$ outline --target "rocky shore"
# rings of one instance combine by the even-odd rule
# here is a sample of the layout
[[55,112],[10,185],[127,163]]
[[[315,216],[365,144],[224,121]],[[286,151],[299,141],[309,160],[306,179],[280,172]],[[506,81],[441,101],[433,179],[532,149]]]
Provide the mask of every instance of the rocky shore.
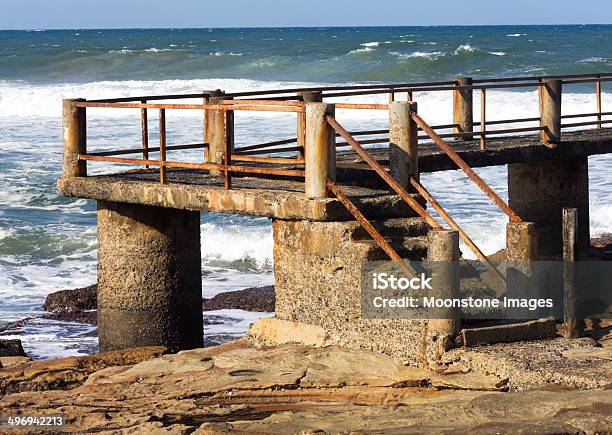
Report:
[[599,340],[588,338],[577,340],[562,339],[488,346],[471,349],[455,349],[436,370],[408,367],[388,356],[366,350],[350,350],[335,346],[312,347],[289,344],[271,347],[262,345],[253,335],[218,346],[167,354],[163,348],[141,348],[57,360],[20,363],[0,370],[0,414],[66,414],[65,432],[117,434],[131,433],[182,434],[256,433],[268,434],[303,433],[608,433],[612,428],[612,401],[610,376],[612,357],[608,325]]

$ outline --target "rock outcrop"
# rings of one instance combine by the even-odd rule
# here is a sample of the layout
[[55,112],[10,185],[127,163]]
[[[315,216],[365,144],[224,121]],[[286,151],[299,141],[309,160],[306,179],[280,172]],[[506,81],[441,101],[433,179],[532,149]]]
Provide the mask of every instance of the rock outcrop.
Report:
[[65,321],[71,321],[95,325],[97,322],[97,315],[95,311],[97,307],[97,285],[95,284],[87,287],[70,290],[64,290],[52,293],[48,295],[42,308],[49,313],[46,317],[56,320]]
[[274,286],[265,286],[263,287],[257,287],[234,291],[220,293],[209,299],[203,299],[202,305],[203,311],[211,311],[225,309],[238,309],[255,312],[275,312],[275,297]]
[[[558,385],[546,386],[522,392],[505,392],[508,383],[497,375],[482,371],[453,369],[437,372],[407,367],[387,356],[366,350],[352,350],[336,347],[317,348],[289,345],[272,348],[256,348],[246,338],[223,345],[149,358],[136,358],[132,361],[100,355],[83,359],[71,359],[27,364],[0,371],[0,380],[6,392],[22,391],[0,397],[0,414],[56,414],[60,412],[67,416],[66,432],[133,433],[194,433],[199,434],[236,433],[341,433],[348,432],[427,433],[435,432],[486,433],[503,432],[554,433],[605,432],[612,429],[612,396],[604,389],[581,391]],[[69,381],[58,382],[60,376]]]
[[[86,287],[70,290],[64,290],[52,293],[48,295],[42,308],[47,312],[43,317],[55,320],[83,323],[93,325],[97,325],[97,284]],[[212,311],[226,309],[238,309],[255,312],[275,312],[275,297],[274,286],[248,288],[241,290],[220,293],[211,298],[202,300],[202,311]]]
[[0,357],[23,357],[27,356],[22,346],[21,340],[15,339],[0,339]]

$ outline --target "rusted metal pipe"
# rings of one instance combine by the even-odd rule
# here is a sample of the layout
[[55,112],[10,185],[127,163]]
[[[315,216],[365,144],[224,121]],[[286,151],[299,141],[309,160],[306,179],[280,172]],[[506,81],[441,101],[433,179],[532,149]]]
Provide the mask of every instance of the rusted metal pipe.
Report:
[[[148,116],[147,109],[143,108],[141,111],[141,125],[142,147],[142,155],[144,160],[148,160],[149,156],[149,152],[148,147],[149,147],[148,138]],[[140,102],[146,105],[146,99]],[[144,168],[147,169],[149,165],[144,165]]]
[[165,150],[166,142],[166,124],[165,109],[159,109],[159,133],[160,147],[159,145],[160,153],[159,159],[160,161],[160,183],[163,184],[167,183],[166,168],[164,162],[166,159],[166,148]]
[[141,165],[146,164],[156,166],[172,167],[190,169],[215,170],[222,171],[226,170],[239,173],[249,173],[267,175],[276,175],[303,178],[305,174],[304,171],[270,168],[247,166],[229,165],[209,163],[200,163],[184,162],[152,160],[133,159],[117,157],[88,155],[79,155],[78,159],[82,161],[93,161]]
[[485,151],[486,147],[486,89],[481,89],[481,110],[480,129],[481,133],[480,138],[480,149]]
[[378,174],[410,207],[434,229],[439,229],[443,228],[437,222],[400,184],[396,182],[380,164],[368,154],[366,150],[339,124],[334,117],[330,115],[326,116],[327,121],[347,142],[367,164],[375,170]]
[[452,229],[456,230],[463,241],[483,264],[491,271],[501,284],[505,287],[505,278],[491,262],[487,256],[483,253],[465,232],[438,202],[431,194],[419,181],[411,177],[410,182],[414,189],[428,201],[432,207],[444,220]]
[[367,219],[342,191],[336,183],[330,180],[328,180],[326,184],[331,193],[338,199],[355,218],[359,223],[368,233],[379,246],[404,273],[409,276],[416,276],[415,272],[401,257]]
[[599,81],[596,81],[596,105],[598,114],[597,117],[598,122],[599,120],[598,128],[602,129],[602,123],[601,125],[602,117],[602,101],[601,84],[601,80],[597,80]]
[[507,204],[474,172],[472,168],[451,149],[438,134],[437,135],[417,113],[411,113],[412,118],[448,157],[477,185],[493,202],[497,206],[507,215],[512,222],[522,222],[521,218],[513,212]]

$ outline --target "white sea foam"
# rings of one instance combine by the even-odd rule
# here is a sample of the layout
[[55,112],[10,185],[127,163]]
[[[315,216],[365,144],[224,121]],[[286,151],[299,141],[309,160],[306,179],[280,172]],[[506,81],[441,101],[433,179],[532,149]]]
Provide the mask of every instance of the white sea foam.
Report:
[[491,54],[497,56],[504,56],[507,54],[504,52],[500,51],[497,51],[493,52],[488,52]]
[[430,60],[434,60],[444,55],[442,52],[423,52],[417,51],[407,56],[413,58],[425,58]]
[[460,45],[455,51],[455,54],[458,54],[464,52],[469,52],[467,53],[473,52],[476,50],[475,48],[468,44],[462,44],[464,45]]
[[505,36],[510,37],[516,37],[525,36],[528,34],[522,33],[518,33],[514,34],[508,34]]
[[372,42],[369,42],[360,44],[361,46],[368,47],[378,47],[380,43],[376,41]]
[[270,269],[272,262],[272,249],[273,243],[271,227],[268,221],[262,221],[261,225],[246,226],[237,224],[227,224],[205,223],[201,225],[202,255],[204,263],[224,263],[251,262],[259,269]]
[[348,55],[349,54],[356,54],[361,53],[374,51],[374,49],[370,47],[364,47],[366,48],[357,49],[349,51]]
[[2,240],[11,236],[14,234],[14,230],[13,230],[9,228],[0,228],[0,240]]

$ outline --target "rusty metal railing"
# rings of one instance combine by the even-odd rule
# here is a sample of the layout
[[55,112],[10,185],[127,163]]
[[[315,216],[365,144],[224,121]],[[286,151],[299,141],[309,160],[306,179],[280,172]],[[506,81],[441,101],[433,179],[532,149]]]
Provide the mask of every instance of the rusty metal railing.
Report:
[[[442,229],[441,225],[406,190],[373,158],[368,153],[333,116],[327,114],[326,119],[328,123],[385,182],[394,191],[423,219],[434,229]],[[412,176],[409,181],[411,185],[434,209],[452,229],[458,231],[460,237],[468,247],[485,266],[489,270],[493,273],[499,284],[505,285],[506,281],[504,276],[492,263],[467,234],[435,199],[422,185],[419,181]],[[397,262],[399,257],[386,242],[373,228],[333,181],[327,181],[328,187],[362,225],[372,237],[393,261]],[[498,202],[505,206],[505,211],[510,213],[510,219],[515,222],[522,222],[485,182],[472,171],[474,177],[478,177],[474,181]],[[421,125],[425,131],[429,131],[429,127],[423,121]],[[454,154],[460,161],[461,166],[469,168],[466,163]],[[410,115],[418,116],[415,112]],[[415,119],[416,124],[420,123]]]

